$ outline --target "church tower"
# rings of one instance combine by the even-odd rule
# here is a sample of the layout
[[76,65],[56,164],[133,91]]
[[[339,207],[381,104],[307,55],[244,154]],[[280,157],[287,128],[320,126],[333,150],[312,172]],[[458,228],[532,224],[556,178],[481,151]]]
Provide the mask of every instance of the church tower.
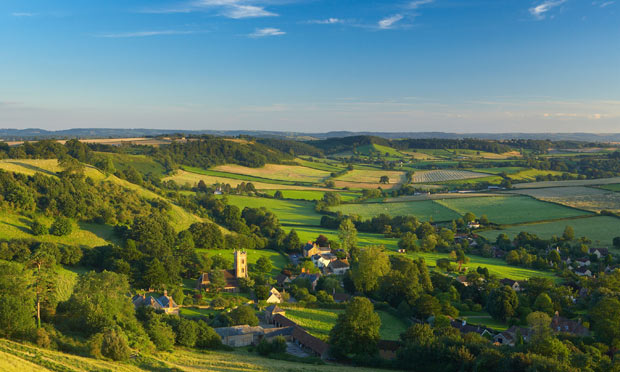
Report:
[[234,255],[235,277],[238,278],[248,278],[247,267],[247,252],[239,250],[235,250]]

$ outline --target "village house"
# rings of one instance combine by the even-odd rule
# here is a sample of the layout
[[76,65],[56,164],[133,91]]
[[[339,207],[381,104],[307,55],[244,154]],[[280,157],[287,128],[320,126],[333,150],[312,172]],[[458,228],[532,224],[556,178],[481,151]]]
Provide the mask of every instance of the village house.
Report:
[[350,266],[346,260],[342,260],[338,259],[338,260],[333,261],[327,266],[328,270],[331,274],[338,275],[343,275],[349,270]]
[[576,321],[570,320],[566,318],[560,317],[557,311],[552,319],[551,326],[554,332],[559,333],[564,333],[576,336],[583,337],[588,336],[590,333],[586,327],[582,325],[580,321]]
[[328,254],[317,254],[312,256],[311,259],[314,265],[320,269],[322,269],[326,267],[333,261],[337,260],[336,256],[330,253]]
[[278,286],[283,288],[285,286],[291,283],[292,282],[291,277],[288,276],[284,274],[278,274],[276,277],[276,283]]
[[150,295],[142,294],[144,295],[136,295],[132,298],[132,302],[136,308],[144,306],[151,307],[157,310],[162,311],[167,314],[172,315],[179,315],[179,308],[178,306],[172,297],[168,296],[166,289],[163,295],[157,298]]
[[268,303],[281,303],[282,301],[282,295],[276,288],[272,287],[270,291],[270,294],[266,301]]
[[502,285],[506,285],[512,288],[515,292],[519,292],[522,290],[521,286],[519,282],[511,279],[505,278],[503,279],[501,279],[500,282]]
[[467,281],[467,277],[464,275],[459,275],[458,277],[457,275],[456,281],[462,284],[466,287],[470,285],[470,284],[472,284]]
[[591,262],[588,257],[585,257],[574,260],[579,267],[590,266]]
[[[222,273],[226,282],[224,286],[221,290],[228,293],[235,293],[239,292],[239,287],[238,278],[248,278],[247,265],[247,255],[246,251],[236,250],[233,252],[234,258],[234,270],[221,270]],[[209,291],[211,286],[211,275],[208,273],[202,273],[197,282],[196,289],[203,290]]]
[[308,280],[311,286],[312,291],[315,291],[318,283],[318,281],[321,275],[319,273],[315,274],[311,274],[304,272],[303,271],[300,275],[295,278],[296,279],[301,279]]
[[319,255],[324,254],[331,253],[331,248],[329,247],[319,247],[316,243],[312,242],[308,242],[302,249],[302,253],[305,258],[311,257],[318,254]]
[[590,248],[589,250],[589,254],[592,255],[594,255],[599,259],[603,258],[609,255],[609,250],[606,248]]
[[512,326],[507,330],[496,335],[493,339],[495,343],[502,345],[513,346],[517,343],[520,337],[524,342],[529,341],[531,335],[531,331],[529,328],[516,326]]
[[451,321],[451,326],[454,328],[459,329],[460,333],[463,334],[472,333],[476,333],[482,336],[487,336],[491,337],[495,334],[493,330],[485,327],[476,326],[468,324],[465,320],[460,320],[456,319]]
[[592,277],[592,273],[585,265],[574,270],[574,273],[579,276],[583,276]]

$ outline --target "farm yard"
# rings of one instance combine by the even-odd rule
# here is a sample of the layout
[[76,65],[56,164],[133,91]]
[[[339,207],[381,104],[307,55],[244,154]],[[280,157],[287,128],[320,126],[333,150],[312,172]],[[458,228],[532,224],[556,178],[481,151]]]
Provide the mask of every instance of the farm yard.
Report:
[[428,183],[443,182],[447,181],[469,179],[486,177],[489,175],[482,173],[468,171],[452,170],[432,170],[430,171],[416,171],[413,176],[413,183]]

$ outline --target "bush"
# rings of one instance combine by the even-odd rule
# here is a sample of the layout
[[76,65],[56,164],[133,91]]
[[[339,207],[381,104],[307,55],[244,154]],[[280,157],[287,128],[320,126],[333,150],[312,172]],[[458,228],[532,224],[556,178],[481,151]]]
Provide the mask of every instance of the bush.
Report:
[[164,323],[160,320],[156,318],[152,318],[149,322],[147,326],[147,333],[152,341],[155,345],[158,350],[164,351],[168,351],[172,350],[174,345],[176,336],[173,330],[169,325]]
[[34,220],[31,225],[31,231],[33,235],[38,236],[44,235],[48,233],[48,228],[38,220]]
[[54,221],[49,230],[50,234],[57,236],[64,236],[69,235],[72,231],[72,225],[71,221],[67,218],[63,217],[57,217]]
[[225,308],[229,305],[229,301],[222,297],[215,297],[211,302],[211,306],[214,308]]
[[214,331],[214,329],[208,326],[207,323],[201,320],[201,321],[196,322],[197,330],[197,337],[195,345],[197,348],[206,349],[214,349],[222,347],[221,339],[219,335]]
[[49,335],[47,331],[43,328],[38,328],[36,331],[36,345],[42,348],[50,348],[51,344],[51,340]]
[[108,329],[103,332],[94,334],[89,340],[90,354],[94,357],[100,359],[104,357],[117,361],[121,361],[129,359],[131,351],[128,345],[127,338],[120,328],[115,329]]
[[195,322],[191,320],[184,318],[179,318],[173,328],[176,334],[176,343],[183,346],[189,347],[193,347],[196,343],[198,335],[198,330]]
[[270,341],[265,339],[261,340],[257,348],[258,353],[264,356],[268,355],[272,353],[284,353],[286,350],[286,339],[282,336],[277,336]]

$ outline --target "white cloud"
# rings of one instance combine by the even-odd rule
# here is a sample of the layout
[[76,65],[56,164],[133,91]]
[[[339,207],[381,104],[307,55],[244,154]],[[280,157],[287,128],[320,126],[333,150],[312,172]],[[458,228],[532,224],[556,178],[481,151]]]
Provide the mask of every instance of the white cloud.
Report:
[[308,23],[313,24],[335,24],[344,23],[344,20],[337,18],[326,18],[328,19],[318,20],[314,20],[308,21]]
[[539,20],[545,19],[547,12],[556,7],[561,5],[568,0],[547,0],[542,3],[536,6],[529,9],[530,14]]
[[434,0],[417,0],[409,3],[408,8],[412,9],[416,9],[423,5],[429,4],[434,2]]
[[243,0],[196,0],[173,8],[153,9],[148,9],[141,11],[144,13],[154,13],[158,14],[173,13],[188,13],[198,11],[215,11],[218,15],[234,19],[252,18],[278,16],[279,15],[265,9],[265,6],[261,5],[261,1]]
[[36,13],[26,12],[14,12],[10,14],[14,17],[33,17],[37,15]]
[[615,1],[594,1],[592,4],[601,8],[604,8],[608,6],[612,5],[617,1],[613,0]]
[[287,33],[277,28],[261,28],[263,29],[258,29],[253,33],[247,36],[249,36],[254,38],[258,38],[272,36],[279,36],[284,35]]
[[400,14],[397,14],[381,20],[378,23],[379,28],[384,29],[389,29],[393,27],[397,22],[401,21],[404,17],[404,16]]
[[143,31],[133,32],[111,33],[98,35],[98,37],[107,38],[126,38],[147,37],[167,35],[185,35],[195,33],[191,31],[167,30],[161,31]]

